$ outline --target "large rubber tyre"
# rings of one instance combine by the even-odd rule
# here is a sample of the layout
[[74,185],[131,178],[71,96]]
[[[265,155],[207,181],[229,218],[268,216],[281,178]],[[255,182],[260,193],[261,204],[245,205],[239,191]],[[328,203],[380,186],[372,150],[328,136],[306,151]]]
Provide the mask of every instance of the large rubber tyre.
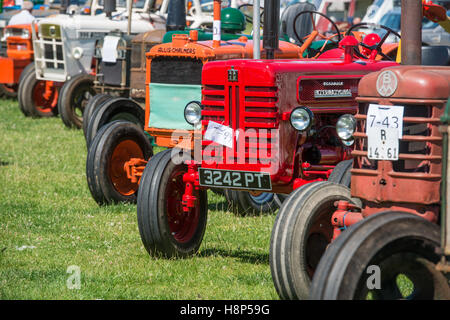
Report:
[[124,164],[132,158],[139,158],[145,160],[152,158],[153,152],[152,147],[149,140],[141,128],[132,123],[124,121],[114,121],[103,127],[95,138],[88,152],[86,163],[86,173],[88,186],[91,193],[96,202],[101,205],[123,202],[136,203],[139,184],[130,181],[124,168]]
[[[379,288],[370,290],[373,299],[450,299],[450,292],[448,280],[444,275],[435,269],[435,265],[440,259],[439,251],[440,231],[438,226],[410,213],[398,212],[384,212],[374,215],[352,226],[331,244],[324,255],[316,271],[311,288],[311,299],[341,300],[356,299],[368,299],[368,278],[375,272],[367,267],[374,266],[379,268]],[[403,297],[397,283],[397,277],[400,273],[413,282],[414,290],[409,297]]]
[[338,163],[331,173],[328,179],[329,182],[333,182],[339,184],[341,184],[345,186],[350,187],[351,183],[351,171],[353,164],[353,159],[349,159],[351,160],[345,160]]
[[46,81],[38,80],[34,71],[30,69],[24,76],[19,84],[20,106],[26,116],[30,116],[34,118],[51,117],[58,115],[58,109],[52,104],[55,99],[55,95],[59,95],[57,88],[52,88],[52,93],[48,99],[44,95],[46,88]]
[[96,95],[90,98],[83,113],[83,123],[82,125],[83,133],[86,139],[88,123],[91,116],[97,108],[105,102],[113,98],[108,94],[96,94]]
[[94,76],[87,74],[80,74],[65,82],[60,91],[60,98],[58,102],[58,107],[59,113],[63,122],[67,127],[80,129],[82,127],[83,117],[83,113],[89,99],[96,94],[96,93],[93,87]]
[[87,126],[86,141],[88,148],[99,129],[107,123],[117,120],[125,120],[136,124],[143,128],[145,121],[145,111],[139,104],[128,98],[117,97],[109,100],[104,103],[95,110],[92,115]]
[[148,163],[144,171],[141,181],[137,204],[137,216],[140,235],[147,252],[152,256],[175,257],[186,257],[196,253],[201,244],[206,227],[208,206],[206,190],[195,190],[196,202],[195,207],[188,213],[183,213],[182,198],[185,191],[185,184],[183,180],[183,174],[188,171],[186,165],[172,161],[173,153],[178,155],[176,149],[169,149],[156,154]]
[[18,84],[11,85],[3,84],[0,84],[0,96],[8,99],[12,99],[17,98],[18,86]]
[[231,206],[233,213],[241,216],[252,215],[256,215],[272,213],[279,209],[279,204],[282,203],[283,199],[278,197],[278,195],[273,193],[264,192],[258,195],[252,195],[250,192],[225,189],[224,194],[227,200]]
[[309,291],[312,277],[321,257],[333,236],[333,227],[331,223],[331,217],[335,210],[334,201],[344,200],[354,203],[350,195],[350,189],[344,186],[325,181],[307,184],[295,190],[282,205],[275,221],[270,240],[270,265],[273,281],[277,292],[282,299],[308,299]]
[[26,75],[31,72],[35,73],[35,66],[33,61],[32,63],[31,63],[25,67],[20,76],[19,79],[18,89],[17,96],[19,108],[25,116],[29,116],[29,114],[26,114],[26,112],[23,105],[22,98],[21,89],[22,91],[24,87],[22,83],[23,80]]

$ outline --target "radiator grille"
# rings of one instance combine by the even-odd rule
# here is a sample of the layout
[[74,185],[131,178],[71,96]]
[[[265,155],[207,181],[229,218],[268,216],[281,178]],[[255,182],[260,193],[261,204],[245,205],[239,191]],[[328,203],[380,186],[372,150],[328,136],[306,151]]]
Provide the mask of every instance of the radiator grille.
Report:
[[[413,105],[403,104],[404,108],[403,131],[403,135],[399,142],[399,160],[392,162],[394,172],[412,172],[429,173],[430,169],[430,163],[440,161],[440,157],[432,154],[432,145],[437,142],[441,142],[441,138],[435,135],[438,129],[439,118],[433,118],[433,110],[432,106],[422,105]],[[355,135],[356,141],[354,155],[358,156],[355,168],[361,169],[378,170],[378,160],[369,160],[367,157],[367,136],[365,132],[366,121],[368,109],[368,104],[361,104],[356,117],[358,121]]]
[[[223,147],[213,149],[208,147],[216,144],[210,141],[202,141],[204,161],[212,161],[212,156],[218,161],[225,161],[226,156],[226,163],[253,164],[258,164],[267,163],[272,158],[278,147],[278,143],[271,143],[271,139],[276,138],[276,134],[272,129],[277,129],[279,124],[277,103],[278,99],[276,87],[263,87],[231,85],[230,86],[212,85],[206,84],[203,89],[202,116],[204,128],[205,130],[210,120],[231,127],[234,131],[239,130],[238,140],[234,140],[233,150]],[[266,141],[261,140],[262,135],[266,137]]]
[[158,57],[151,60],[151,82],[165,84],[176,84],[201,85],[201,76],[203,64],[201,60],[189,58],[184,58],[176,57],[178,58],[166,57]]

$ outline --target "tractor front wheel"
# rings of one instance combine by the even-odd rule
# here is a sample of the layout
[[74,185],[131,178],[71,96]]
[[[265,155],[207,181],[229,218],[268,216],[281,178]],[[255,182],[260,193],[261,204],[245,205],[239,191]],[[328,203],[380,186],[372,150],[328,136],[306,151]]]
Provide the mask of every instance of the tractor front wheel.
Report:
[[[19,106],[20,109],[25,116],[29,116],[31,115],[27,114],[22,101],[22,97],[23,95],[21,93],[24,88],[23,83],[23,79],[30,73],[35,73],[35,67],[34,62],[32,62],[24,68],[19,78],[17,97],[17,98]],[[26,87],[25,90],[29,90]]]
[[450,291],[448,279],[440,272],[436,270],[436,264],[440,258],[439,252],[440,242],[440,229],[437,225],[410,213],[392,211],[379,213],[369,217],[350,227],[331,244],[322,258],[316,270],[311,287],[311,298],[316,300],[323,299],[327,300],[374,299],[390,300],[399,299],[446,299],[450,299]]
[[350,189],[342,185],[328,182],[314,182],[303,186],[295,190],[282,205],[277,216],[272,232],[270,243],[270,267],[275,288],[282,299],[308,299],[311,280],[322,256],[333,237],[333,226],[331,222],[332,215],[336,210],[334,203],[340,200],[344,200],[354,204],[350,194]]
[[19,94],[20,95],[19,104],[21,108],[26,116],[31,116],[35,118],[50,117],[57,115],[58,111],[56,107],[56,103],[58,95],[58,88],[45,81],[37,79],[34,69],[30,69],[28,73],[23,77],[20,83]]
[[339,184],[341,184],[347,187],[350,187],[351,183],[351,169],[353,165],[353,159],[349,159],[351,160],[345,160],[338,163],[331,173],[328,179],[329,182],[333,182]]
[[253,215],[266,214],[271,213],[275,211],[279,208],[279,204],[284,200],[276,194],[272,193],[265,192],[261,192],[257,193],[245,191],[240,191],[227,189],[223,192],[226,198],[232,207],[233,213],[243,216],[248,215]]
[[104,103],[113,98],[108,94],[96,94],[96,95],[90,98],[83,113],[83,122],[82,126],[84,135],[86,138],[87,133],[87,129],[90,117],[98,107],[102,105]]
[[196,253],[202,241],[206,227],[208,206],[207,201],[207,192],[203,190],[193,190],[196,201],[195,206],[187,212],[183,211],[182,199],[186,186],[182,176],[187,172],[187,167],[182,161],[177,149],[169,149],[156,154],[147,164],[142,177],[137,204],[137,214],[139,231],[144,245],[149,254],[153,256],[176,257],[186,257]]
[[60,92],[60,98],[58,102],[58,109],[62,120],[65,125],[70,128],[76,128],[80,129],[82,126],[84,110],[89,99],[96,94],[95,90],[93,88],[94,76],[87,74],[80,74],[65,82]]
[[132,123],[124,121],[114,121],[103,127],[98,133],[88,151],[86,163],[86,173],[88,185],[92,195],[96,202],[101,205],[122,202],[136,202],[139,183],[134,182],[127,176],[126,165],[132,159],[140,159],[146,161],[153,155],[152,147],[147,136],[146,136],[141,128]]
[[107,100],[96,109],[94,111],[90,117],[86,132],[86,142],[88,149],[95,136],[102,126],[113,121],[120,120],[128,121],[134,123],[143,129],[145,120],[145,112],[143,108],[133,100],[126,98],[119,97]]

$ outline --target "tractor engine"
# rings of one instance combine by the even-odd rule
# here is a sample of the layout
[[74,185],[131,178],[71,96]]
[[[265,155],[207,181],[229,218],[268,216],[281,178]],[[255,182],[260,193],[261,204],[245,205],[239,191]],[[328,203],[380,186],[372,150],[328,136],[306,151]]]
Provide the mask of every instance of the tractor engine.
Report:
[[357,128],[354,136],[356,141],[354,153],[355,159],[352,171],[352,195],[363,200],[362,216],[366,216],[385,210],[396,210],[414,213],[432,222],[437,222],[439,211],[442,162],[442,135],[439,130],[440,119],[443,114],[449,91],[450,73],[447,67],[403,66],[368,75],[360,82],[359,110],[355,117],[357,121]]
[[[90,73],[92,70],[92,64],[95,51],[95,45],[96,41],[102,39],[110,32],[114,30],[127,31],[127,20],[113,20],[105,17],[87,16],[79,16],[59,15],[51,18],[42,19],[39,24],[39,31],[37,36],[33,38],[35,48],[37,77],[42,80],[57,81],[64,82],[77,75],[83,73]],[[138,20],[133,22],[131,32],[134,34],[149,31],[154,27],[143,21]]]
[[[96,44],[95,55],[96,60],[95,65],[96,69],[94,83],[96,91],[100,93],[108,93],[114,96],[131,97],[140,100],[144,103],[145,95],[145,70],[146,60],[145,53],[149,51],[155,45],[160,43],[164,34],[164,30],[153,30],[133,37],[119,32],[111,32],[104,38],[98,40]],[[108,50],[115,49],[115,54],[103,56],[103,49]]]
[[[358,82],[364,74],[395,64],[394,62],[354,61],[349,56],[347,60],[309,59],[297,61],[277,60],[269,61],[251,60],[247,61],[241,60],[207,63],[202,74],[203,92],[201,118],[202,129],[201,162],[196,159],[196,163],[201,163],[199,170],[199,186],[260,190],[265,190],[277,193],[287,193],[309,182],[326,180],[337,163],[350,158],[352,140],[341,142],[336,131],[336,125],[351,123],[351,114],[356,113],[357,105],[355,99],[358,93]],[[243,170],[244,182],[235,183],[227,178],[228,172]],[[253,183],[257,178],[261,178],[259,186]],[[233,173],[238,181],[237,174]]]
[[[147,54],[147,87],[149,99],[146,100],[146,131],[156,138],[156,145],[170,147],[177,145],[182,141],[192,141],[192,126],[186,122],[183,113],[185,106],[191,102],[199,106],[202,94],[202,72],[205,62],[217,60],[251,58],[253,53],[253,42],[246,37],[241,37],[235,40],[223,41],[217,47],[213,41],[205,41],[197,42],[198,34],[197,30],[192,30],[189,36],[184,34],[175,34],[171,43],[167,43],[155,46]],[[280,45],[280,49],[277,53],[277,57],[283,59],[300,58],[299,48],[295,45],[283,41]]]
[[[97,40],[94,57],[96,58],[95,68],[96,67],[94,84],[97,91],[103,92],[113,90],[118,93],[121,91],[129,89],[130,81],[130,77],[129,73],[131,56],[131,37],[123,34],[120,32],[111,32],[105,37]],[[103,50],[108,51],[103,56]]]

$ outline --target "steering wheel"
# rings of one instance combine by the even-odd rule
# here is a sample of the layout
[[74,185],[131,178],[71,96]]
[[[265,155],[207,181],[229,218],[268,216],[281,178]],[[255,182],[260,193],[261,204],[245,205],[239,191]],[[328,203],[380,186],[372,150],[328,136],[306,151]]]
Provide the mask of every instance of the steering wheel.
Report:
[[[350,35],[353,30],[358,28],[363,27],[370,29],[371,26],[374,29],[383,29],[387,31],[386,33],[377,44],[371,46],[364,43],[365,42],[360,42],[360,46],[367,49],[371,51],[376,50],[377,54],[382,56],[384,58],[391,61],[395,61],[396,60],[388,56],[382,52],[382,46],[383,44],[391,33],[401,39],[401,36],[397,32],[390,28],[386,26],[373,23],[367,23],[363,22],[363,23],[356,24],[351,27],[347,30],[346,35]],[[360,52],[359,48],[357,46],[353,52],[360,58],[367,59],[368,57]]]
[[[302,45],[308,41],[309,39],[314,40],[315,37],[318,36],[323,39],[328,40],[334,44],[336,45],[340,42],[341,38],[341,35],[337,26],[331,19],[324,14],[320,12],[316,11],[310,11],[306,10],[301,12],[297,14],[293,21],[293,29],[294,33],[298,40]],[[310,14],[310,17],[312,22],[313,28],[313,32],[305,38],[309,38],[307,40],[303,41],[303,40],[299,35],[296,28],[296,23],[299,17],[305,14]],[[323,17],[329,21],[334,29],[336,30],[336,34],[335,34],[330,37],[326,37],[325,35],[321,34],[317,31],[317,29],[314,18],[314,14],[317,14]],[[337,41],[331,39],[337,36],[338,37]],[[314,37],[310,36],[314,34],[315,33]]]
[[[253,24],[253,17],[249,15],[244,13],[241,9],[241,8],[246,7],[253,7],[253,4],[248,3],[246,4],[242,4],[237,7],[237,9],[241,11],[245,17],[247,23]],[[261,24],[263,24],[263,20],[264,10],[263,8],[260,8],[260,10],[262,9],[261,13],[260,14],[260,20]]]
[[[329,41],[337,46],[341,39],[341,34],[337,26],[331,19],[321,12],[305,10],[296,15],[293,21],[293,30],[295,35],[301,46],[300,50],[302,54],[311,44],[318,35],[322,39],[326,40],[320,51],[322,51],[325,47],[327,42]],[[305,14],[309,14],[313,27],[313,31],[309,35],[302,39],[299,35],[296,28],[296,23],[299,17]],[[319,15],[323,17],[329,21],[334,29],[335,29],[336,33],[328,37],[318,32],[314,17],[315,14]],[[339,40],[332,40],[335,36]]]

